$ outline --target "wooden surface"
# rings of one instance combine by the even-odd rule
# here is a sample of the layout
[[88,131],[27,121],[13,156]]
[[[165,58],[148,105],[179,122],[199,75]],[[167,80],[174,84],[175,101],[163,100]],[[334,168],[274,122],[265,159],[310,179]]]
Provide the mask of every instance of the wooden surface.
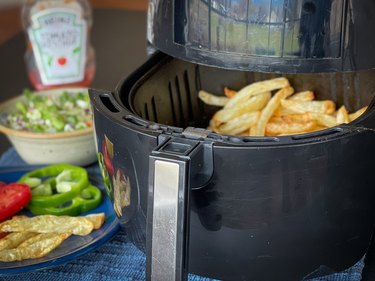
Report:
[[9,8],[0,9],[0,45],[22,30],[21,23],[20,12],[20,8],[18,7],[7,7]]
[[118,9],[133,10],[142,11],[146,11],[148,5],[148,1],[146,0],[90,0],[91,3],[94,8],[103,8]]
[[[0,6],[0,45],[22,30],[21,19],[21,8],[18,2],[14,2],[16,3],[13,5]],[[148,4],[148,0],[89,0],[91,4],[94,9],[115,9],[133,11],[146,11]]]

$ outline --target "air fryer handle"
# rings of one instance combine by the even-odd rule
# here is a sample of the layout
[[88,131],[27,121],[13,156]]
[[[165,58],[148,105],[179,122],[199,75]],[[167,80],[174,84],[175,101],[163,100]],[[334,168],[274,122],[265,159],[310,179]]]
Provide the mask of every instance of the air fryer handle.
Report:
[[188,248],[189,226],[189,209],[191,161],[190,157],[194,157],[194,153],[199,145],[198,141],[183,139],[173,139],[165,142],[152,153],[149,158],[150,169],[149,178],[149,191],[147,220],[147,280],[180,281],[187,280],[188,270]]
[[158,280],[173,281],[186,280],[186,241],[188,237],[186,230],[186,218],[187,214],[186,209],[186,201],[188,200],[187,183],[188,162],[182,161],[170,161],[152,156],[150,158],[150,164],[153,175],[150,179],[150,183],[153,190],[152,209],[152,224],[151,237],[148,237],[148,253],[147,258],[148,270],[147,279],[153,281]]

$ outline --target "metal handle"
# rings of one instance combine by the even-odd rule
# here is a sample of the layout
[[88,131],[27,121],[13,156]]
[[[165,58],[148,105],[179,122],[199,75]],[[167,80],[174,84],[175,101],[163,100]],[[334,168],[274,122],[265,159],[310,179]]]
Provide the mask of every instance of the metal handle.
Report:
[[184,140],[179,142],[173,141],[168,141],[150,155],[149,195],[147,219],[147,280],[158,281],[182,281],[187,280],[188,269],[187,268],[188,255],[187,251],[188,243],[188,234],[189,216],[188,207],[189,203],[190,159],[189,155],[199,143],[195,141]]
[[186,227],[187,183],[188,164],[187,161],[171,161],[159,160],[151,155],[150,162],[153,167],[153,194],[152,203],[153,207],[152,216],[152,231],[148,241],[152,246],[147,248],[151,251],[147,254],[149,270],[148,275],[148,280],[179,281],[184,281],[187,275],[185,265],[186,261],[185,257],[186,253],[185,249],[187,236]]

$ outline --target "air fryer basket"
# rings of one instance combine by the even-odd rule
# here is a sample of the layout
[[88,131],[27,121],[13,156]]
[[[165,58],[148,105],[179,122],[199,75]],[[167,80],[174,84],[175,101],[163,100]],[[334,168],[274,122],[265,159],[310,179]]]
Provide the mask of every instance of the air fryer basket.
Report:
[[290,74],[286,75],[267,73],[252,72],[229,70],[199,65],[167,57],[158,66],[158,71],[150,71],[131,91],[129,95],[123,94],[121,89],[118,97],[125,106],[140,117],[146,120],[165,125],[184,128],[190,126],[206,128],[211,117],[220,108],[207,105],[200,101],[198,97],[198,91],[202,89],[217,95],[223,95],[224,86],[237,90],[253,82],[283,76],[288,78],[295,91],[313,90],[318,100],[329,99],[335,101],[338,107],[344,104],[350,113],[366,105],[370,105],[375,93],[375,70],[371,70],[355,72],[337,73]]
[[[185,262],[189,272],[225,280],[300,280],[323,265],[335,271],[340,271],[351,266],[363,257],[368,247],[373,231],[375,214],[372,163],[375,156],[375,113],[371,104],[375,87],[375,70],[347,73],[286,75],[296,90],[314,90],[318,99],[331,99],[353,111],[365,105],[371,106],[356,122],[309,134],[280,137],[244,137],[226,136],[195,129],[183,130],[187,127],[205,128],[210,118],[218,108],[205,105],[198,100],[197,93],[201,89],[220,95],[224,85],[237,90],[251,82],[278,76],[271,74],[242,72],[202,66],[172,58],[158,52],[132,75],[120,83],[114,94],[110,92],[91,90],[90,95],[93,104],[95,126],[99,150],[105,137],[113,141],[114,151],[113,166],[122,169],[128,178],[132,189],[130,206],[124,207],[120,220],[134,243],[146,252],[146,243],[152,243],[150,234],[145,227],[152,228],[152,211],[150,207],[153,197],[150,182],[153,176],[149,159],[168,152],[165,145],[197,143],[203,152],[198,160],[191,164],[191,173],[196,173],[206,181],[197,183],[194,178],[189,178],[190,186],[187,213],[186,244],[188,255]],[[316,271],[315,276],[327,273]]]

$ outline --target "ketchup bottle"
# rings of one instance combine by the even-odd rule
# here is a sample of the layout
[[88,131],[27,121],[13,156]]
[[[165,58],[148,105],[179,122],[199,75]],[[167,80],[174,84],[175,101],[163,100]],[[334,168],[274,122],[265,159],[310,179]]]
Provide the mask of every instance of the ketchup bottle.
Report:
[[38,90],[62,87],[88,87],[92,82],[95,72],[95,53],[90,41],[90,34],[92,23],[92,13],[91,8],[87,0],[27,0],[22,9],[22,20],[27,40],[27,49],[25,55],[25,59],[29,78],[33,86]]

